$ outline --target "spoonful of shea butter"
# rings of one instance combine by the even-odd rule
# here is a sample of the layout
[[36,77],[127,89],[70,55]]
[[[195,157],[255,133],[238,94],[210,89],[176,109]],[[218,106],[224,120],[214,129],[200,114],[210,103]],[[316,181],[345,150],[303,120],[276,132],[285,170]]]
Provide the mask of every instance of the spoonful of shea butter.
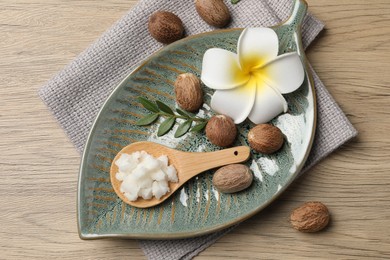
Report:
[[126,203],[132,206],[140,208],[146,208],[158,205],[168,198],[191,178],[207,170],[226,165],[246,161],[250,155],[250,149],[246,146],[240,146],[213,152],[186,152],[175,150],[159,144],[145,141],[146,142],[135,142],[123,148],[116,156],[111,164],[110,173],[110,177],[113,188],[119,197]]

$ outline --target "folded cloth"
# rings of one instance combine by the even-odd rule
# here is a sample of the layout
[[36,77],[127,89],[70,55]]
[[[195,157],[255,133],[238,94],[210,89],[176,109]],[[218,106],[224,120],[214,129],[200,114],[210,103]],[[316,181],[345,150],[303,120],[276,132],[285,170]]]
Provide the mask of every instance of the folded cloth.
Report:
[[[171,11],[178,15],[183,21],[187,35],[214,30],[203,21],[196,13],[193,0],[141,0],[134,8],[116,23],[95,42],[60,72],[56,75],[39,91],[39,95],[54,115],[78,150],[82,151],[89,131],[93,121],[105,99],[119,82],[123,78],[133,70],[134,66],[163,46],[152,39],[147,30],[148,17],[157,10],[164,10]],[[314,145],[304,170],[306,170],[344,143],[356,135],[356,131],[325,88],[318,77],[313,71],[318,101],[318,125]],[[236,5],[228,4],[232,17],[232,22],[229,27],[252,27],[276,25],[286,19],[290,13],[292,5],[292,0],[243,0]],[[141,241],[140,245],[146,255],[150,259],[190,259],[209,246],[232,228],[212,234],[189,239],[158,241]],[[323,28],[323,24],[315,18],[309,14],[305,20],[302,33],[304,46],[307,47]]]

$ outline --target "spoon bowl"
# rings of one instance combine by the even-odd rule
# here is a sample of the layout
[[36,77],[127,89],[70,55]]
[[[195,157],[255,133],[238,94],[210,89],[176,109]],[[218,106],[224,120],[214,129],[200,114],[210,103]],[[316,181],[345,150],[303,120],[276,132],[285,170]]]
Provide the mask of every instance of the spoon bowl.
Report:
[[[110,172],[110,177],[112,185],[117,195],[126,203],[132,206],[140,208],[146,208],[158,205],[164,201],[189,180],[195,176],[207,170],[222,166],[229,164],[237,163],[246,161],[250,155],[250,149],[246,146],[240,146],[213,152],[186,152],[180,151],[152,142],[143,141],[133,143],[123,148],[115,157],[111,165]],[[152,197],[152,199],[146,200],[141,197],[134,201],[128,200],[120,190],[121,181],[117,180],[115,175],[118,171],[118,168],[115,163],[123,153],[131,154],[137,151],[144,151],[157,158],[162,155],[166,155],[168,158],[168,163],[176,168],[178,178],[178,182],[169,182],[170,191],[159,199]]]

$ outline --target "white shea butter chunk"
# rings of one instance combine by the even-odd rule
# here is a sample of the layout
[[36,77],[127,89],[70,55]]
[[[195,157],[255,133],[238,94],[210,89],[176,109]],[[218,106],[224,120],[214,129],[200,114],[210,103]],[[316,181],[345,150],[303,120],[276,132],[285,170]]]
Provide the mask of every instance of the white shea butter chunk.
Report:
[[115,164],[118,168],[118,171],[115,176],[117,180],[122,181],[120,188],[120,190],[129,201],[134,201],[141,197],[144,199],[151,199],[153,196],[159,199],[170,191],[168,182],[178,182],[177,172],[173,165],[168,165],[168,157],[165,155],[156,158],[144,151],[138,151],[131,154],[122,154]]

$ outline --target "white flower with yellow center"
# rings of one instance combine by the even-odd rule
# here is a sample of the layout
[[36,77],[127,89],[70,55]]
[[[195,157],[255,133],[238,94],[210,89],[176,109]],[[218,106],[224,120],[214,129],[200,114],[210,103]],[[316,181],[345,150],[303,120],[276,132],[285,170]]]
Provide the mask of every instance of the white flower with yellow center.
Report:
[[283,112],[287,112],[287,103],[282,94],[291,93],[300,87],[304,80],[304,70],[300,58],[296,52],[288,53],[278,56],[279,47],[277,34],[271,29],[267,28],[247,28],[242,33],[238,41],[237,54],[231,52],[223,49],[215,48],[210,49],[205,52],[203,59],[201,78],[204,84],[209,87],[216,90],[211,101],[211,107],[215,112],[229,116],[234,120],[236,125],[242,122],[248,117],[254,124],[266,123],[278,115]]

